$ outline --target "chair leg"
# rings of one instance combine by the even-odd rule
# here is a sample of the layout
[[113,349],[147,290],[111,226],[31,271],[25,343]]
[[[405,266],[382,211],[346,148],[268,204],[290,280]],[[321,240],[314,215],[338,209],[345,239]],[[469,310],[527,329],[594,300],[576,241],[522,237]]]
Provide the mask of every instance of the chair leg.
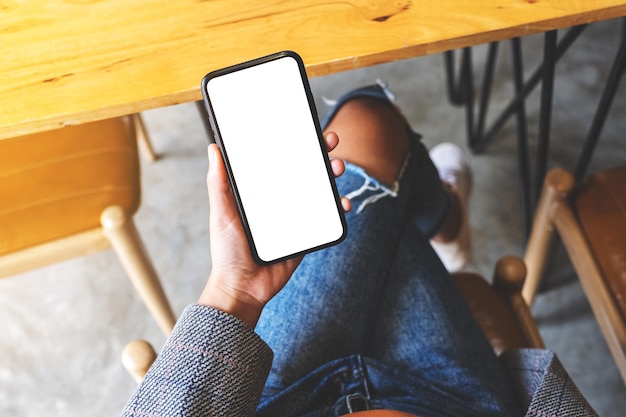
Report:
[[101,222],[103,226],[105,235],[111,243],[130,279],[135,288],[165,335],[170,335],[176,320],[155,270],[142,243],[131,216],[129,216],[123,208],[118,206],[112,206],[104,210],[101,216]]
[[148,161],[153,162],[157,160],[158,156],[154,150],[148,134],[146,126],[140,113],[136,113],[131,115],[132,124],[135,131],[135,135],[142,154]]
[[534,218],[531,234],[528,241],[524,258],[527,269],[527,275],[522,291],[522,295],[527,304],[531,306],[538,289],[549,254],[554,241],[554,228],[552,224],[552,211],[555,204],[560,200],[564,200],[573,187],[574,180],[571,174],[563,169],[558,168],[550,171],[545,180],[543,189]]

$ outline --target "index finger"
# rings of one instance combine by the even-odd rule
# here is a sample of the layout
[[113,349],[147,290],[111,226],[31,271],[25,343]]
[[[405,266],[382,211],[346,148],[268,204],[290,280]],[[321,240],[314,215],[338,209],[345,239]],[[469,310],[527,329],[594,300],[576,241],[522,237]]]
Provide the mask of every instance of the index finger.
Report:
[[339,139],[338,135],[334,132],[329,132],[324,135],[324,137],[327,149],[329,153],[339,144]]

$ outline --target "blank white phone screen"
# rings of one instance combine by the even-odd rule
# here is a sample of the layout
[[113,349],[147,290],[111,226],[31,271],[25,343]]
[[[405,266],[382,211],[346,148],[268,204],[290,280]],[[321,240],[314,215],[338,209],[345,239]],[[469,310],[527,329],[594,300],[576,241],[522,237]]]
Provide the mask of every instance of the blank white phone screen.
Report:
[[265,263],[337,241],[345,232],[322,152],[326,152],[319,141],[297,62],[294,58],[286,56],[275,60],[215,77],[208,81],[206,88],[223,148],[229,163],[257,255]]

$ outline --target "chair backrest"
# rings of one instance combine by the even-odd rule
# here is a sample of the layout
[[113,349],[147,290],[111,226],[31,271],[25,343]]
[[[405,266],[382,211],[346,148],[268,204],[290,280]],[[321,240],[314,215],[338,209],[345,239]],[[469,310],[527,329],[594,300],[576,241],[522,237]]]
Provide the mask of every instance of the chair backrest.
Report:
[[560,168],[552,169],[546,177],[525,256],[528,267],[528,278],[522,293],[528,304],[532,303],[542,278],[552,244],[557,232],[575,270],[585,294],[623,379],[626,380],[626,317],[623,301],[626,297],[626,287],[624,278],[626,271],[626,166],[592,175],[589,179],[577,184],[569,172]]
[[100,226],[100,215],[105,208],[112,205],[122,206],[132,214],[138,209],[140,197],[139,168],[136,142],[133,129],[123,118],[118,118],[8,139],[0,141],[0,255],[20,250]]
[[613,169],[595,173],[577,185],[574,191],[573,205],[579,222],[589,243],[590,248],[607,285],[611,290],[614,300],[622,315],[622,320],[626,323],[626,165]]

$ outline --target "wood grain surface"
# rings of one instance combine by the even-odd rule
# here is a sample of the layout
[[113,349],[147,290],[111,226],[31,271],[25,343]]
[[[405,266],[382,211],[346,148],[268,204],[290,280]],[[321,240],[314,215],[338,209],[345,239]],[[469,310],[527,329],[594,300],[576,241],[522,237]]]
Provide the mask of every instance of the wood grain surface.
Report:
[[622,0],[343,0],[272,0],[211,0],[161,0],[55,0],[32,2],[9,0],[0,3],[0,138],[8,137],[138,112],[144,110],[200,99],[200,79],[209,71],[280,50],[291,49],[302,55],[311,77],[473,45],[626,15],[626,2]]

